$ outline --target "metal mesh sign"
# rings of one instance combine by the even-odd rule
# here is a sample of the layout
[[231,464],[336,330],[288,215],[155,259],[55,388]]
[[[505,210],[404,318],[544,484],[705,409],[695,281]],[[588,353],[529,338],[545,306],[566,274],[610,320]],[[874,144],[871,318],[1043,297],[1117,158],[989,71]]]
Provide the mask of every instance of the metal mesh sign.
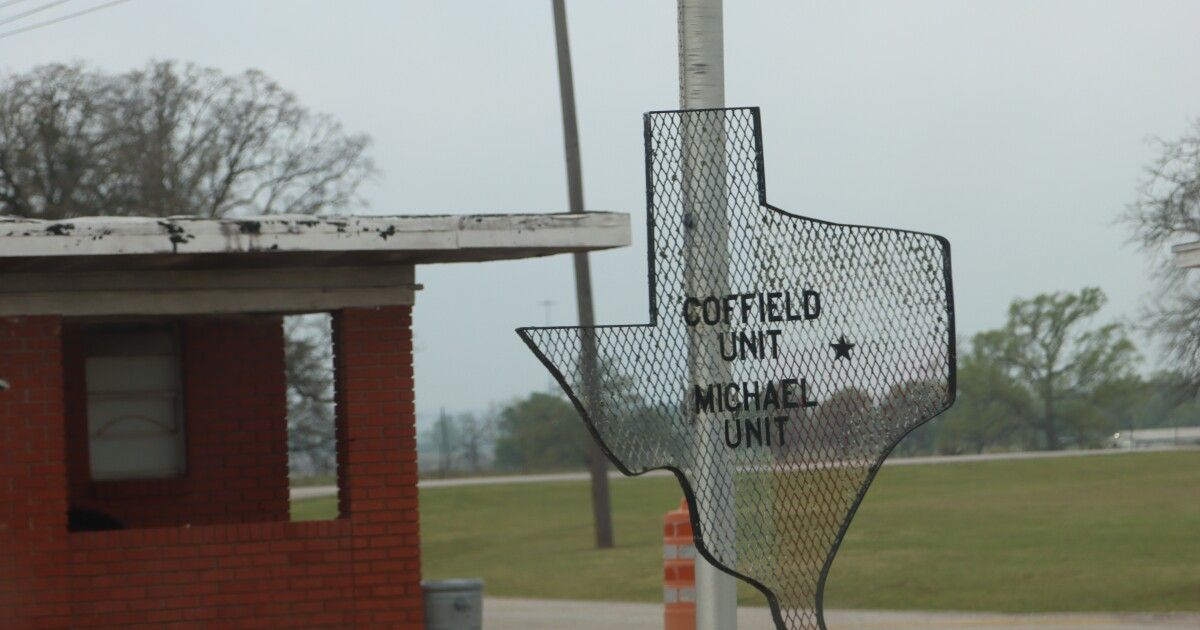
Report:
[[697,549],[716,566],[755,585],[766,595],[779,629],[823,628],[821,594],[833,558],[854,513],[882,460],[905,434],[950,406],[954,396],[955,352],[949,244],[943,237],[903,230],[835,224],[791,214],[766,204],[759,111],[756,108],[656,112],[645,115],[651,322],[643,325],[525,328],[517,331],[558,380],[614,464],[627,475],[663,467],[675,472],[689,501]]

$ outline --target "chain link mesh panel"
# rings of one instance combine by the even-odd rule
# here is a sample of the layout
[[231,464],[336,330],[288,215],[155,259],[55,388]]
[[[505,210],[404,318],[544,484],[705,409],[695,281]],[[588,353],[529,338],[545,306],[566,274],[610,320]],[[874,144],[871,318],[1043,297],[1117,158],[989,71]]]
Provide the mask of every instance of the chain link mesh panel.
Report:
[[651,314],[649,325],[525,328],[517,331],[555,376],[615,465],[627,475],[662,467],[676,472],[690,505],[697,549],[715,565],[753,584],[766,594],[779,629],[823,628],[821,594],[834,554],[876,470],[901,437],[947,408],[954,397],[955,356],[949,243],[939,236],[900,230],[835,224],[790,214],[766,204],[759,114],[757,108],[652,112],[645,117]]

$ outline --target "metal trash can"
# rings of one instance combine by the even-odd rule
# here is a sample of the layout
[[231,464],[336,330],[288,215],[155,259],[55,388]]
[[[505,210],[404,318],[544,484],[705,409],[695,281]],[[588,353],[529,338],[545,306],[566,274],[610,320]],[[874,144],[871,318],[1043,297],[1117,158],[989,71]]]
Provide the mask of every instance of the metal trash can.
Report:
[[422,581],[425,612],[425,630],[482,630],[482,612],[483,580],[479,579],[451,579]]

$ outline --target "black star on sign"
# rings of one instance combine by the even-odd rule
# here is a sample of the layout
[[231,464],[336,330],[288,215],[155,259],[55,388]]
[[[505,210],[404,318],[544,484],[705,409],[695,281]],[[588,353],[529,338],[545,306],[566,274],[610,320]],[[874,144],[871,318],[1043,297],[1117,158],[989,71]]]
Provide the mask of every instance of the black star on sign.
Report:
[[[894,229],[836,224],[789,213],[767,204],[758,109],[714,109],[651,113],[645,118],[650,304],[650,320],[644,324],[520,329],[519,334],[562,386],[606,455],[626,475],[663,467],[677,474],[690,509],[697,552],[724,570],[750,582],[766,595],[779,630],[823,630],[821,591],[836,549],[879,464],[902,436],[949,406],[954,392],[954,339],[948,241],[933,235]],[[880,413],[862,413],[856,401],[872,392],[887,393]],[[873,351],[853,361],[846,329]],[[821,346],[828,344],[837,352],[832,364]]]
[[857,344],[849,343],[843,334],[836,343],[831,343],[830,346],[836,351],[835,360],[839,360],[843,358],[850,360],[850,350],[856,346]]

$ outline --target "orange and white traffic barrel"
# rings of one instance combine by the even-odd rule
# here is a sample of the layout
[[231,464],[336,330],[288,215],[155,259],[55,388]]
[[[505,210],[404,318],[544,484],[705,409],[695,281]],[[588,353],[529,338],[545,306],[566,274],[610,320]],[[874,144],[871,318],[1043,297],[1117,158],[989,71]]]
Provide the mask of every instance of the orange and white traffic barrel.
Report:
[[696,630],[695,549],[688,505],[685,498],[678,509],[667,512],[664,519],[664,630]]

